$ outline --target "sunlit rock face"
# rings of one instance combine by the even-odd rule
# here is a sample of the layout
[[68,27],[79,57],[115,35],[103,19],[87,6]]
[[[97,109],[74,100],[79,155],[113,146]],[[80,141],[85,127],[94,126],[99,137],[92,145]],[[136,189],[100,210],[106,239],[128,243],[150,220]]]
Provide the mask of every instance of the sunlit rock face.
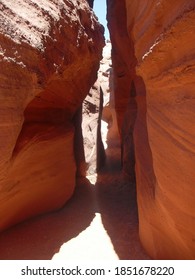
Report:
[[[108,18],[113,50],[114,86],[118,122],[123,146],[123,161],[129,161],[129,166],[133,167],[134,157],[127,156],[126,149],[135,153],[135,163],[138,202],[140,238],[144,247],[151,256],[156,259],[195,259],[195,216],[195,195],[194,191],[195,179],[195,158],[194,154],[195,136],[194,126],[195,112],[194,92],[195,84],[194,66],[195,52],[194,46],[195,34],[192,30],[195,28],[195,2],[182,0],[174,1],[163,0],[157,1],[118,0],[118,1],[107,0],[108,6]],[[132,170],[126,164],[126,171],[131,174]]]
[[1,11],[0,30],[0,152],[0,231],[31,216],[61,207],[71,196],[74,190],[76,169],[74,147],[75,131],[73,119],[81,106],[82,102],[95,80],[104,41],[101,27],[86,1],[47,0],[43,1],[35,0],[31,1],[25,0],[16,1],[6,0],[0,0]]
[[[108,127],[112,119],[110,108],[110,73],[112,65],[111,64],[111,43],[107,42],[103,50],[102,59],[100,62],[100,66],[97,79],[95,83],[90,90],[83,103],[82,127],[83,135],[85,156],[87,175],[91,175],[95,173],[103,166],[105,158],[105,154],[104,149],[107,147],[106,138]],[[103,141],[105,144],[104,146]]]
[[100,63],[100,68],[98,72],[98,79],[100,83],[103,94],[103,104],[102,119],[101,123],[102,127],[102,136],[104,144],[106,150],[109,144],[109,139],[113,139],[112,140],[113,143],[119,137],[118,132],[118,128],[116,115],[115,104],[115,96],[113,90],[113,69],[112,65],[111,52],[112,46],[110,41],[108,40],[106,43],[106,45],[103,50],[103,58]]

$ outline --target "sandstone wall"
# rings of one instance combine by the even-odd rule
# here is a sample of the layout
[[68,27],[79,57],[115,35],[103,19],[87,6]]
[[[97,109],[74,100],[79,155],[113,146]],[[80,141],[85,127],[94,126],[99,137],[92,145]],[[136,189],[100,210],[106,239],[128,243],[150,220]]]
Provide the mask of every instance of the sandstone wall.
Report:
[[83,108],[82,123],[84,143],[85,157],[87,165],[87,175],[91,175],[95,173],[100,170],[104,163],[105,159],[105,154],[103,142],[106,137],[103,126],[107,126],[111,118],[112,118],[109,103],[110,99],[109,86],[109,80],[111,64],[111,44],[107,42],[103,49],[103,56],[100,62],[100,67],[98,71],[98,76],[97,80],[90,90],[83,103]]
[[103,45],[102,27],[97,22],[86,1],[46,0],[44,2],[36,0],[31,1],[23,0],[18,1],[0,0],[0,132],[0,230],[34,215],[61,207],[71,196],[74,190],[76,168],[74,150],[75,129],[73,120],[91,86],[95,82]]
[[[130,100],[131,91],[134,91],[136,96],[133,101],[137,108],[136,119],[133,130],[133,137],[135,145],[136,173],[140,237],[143,245],[149,254],[156,259],[195,259],[195,253],[195,215],[195,195],[194,191],[195,179],[195,135],[194,126],[195,112],[194,91],[195,83],[194,67],[195,51],[194,47],[195,35],[193,31],[195,27],[195,4],[193,0],[187,1],[183,0],[173,1],[164,0],[160,1],[149,1],[121,0],[116,1],[108,0],[108,17],[112,43],[115,72],[122,66],[127,70],[129,65],[132,70],[124,71],[122,79],[126,79],[128,86],[128,92],[117,80],[119,76],[115,78],[115,95],[119,97],[116,105],[120,128],[125,123],[135,121],[135,115],[132,111],[132,105],[126,106],[126,116],[117,109],[125,100]],[[132,146],[132,138],[125,143],[128,147]],[[133,161],[128,155],[130,164],[133,165]],[[120,25],[120,20],[125,21]]]
[[[132,85],[134,76],[136,60],[135,59],[132,39],[128,35],[126,24],[127,21],[126,16],[125,1],[124,0],[120,1],[107,1],[107,7],[108,27],[110,31],[111,40],[112,44],[112,57],[113,73],[114,101],[118,124],[121,141],[122,153],[121,162],[123,166],[123,170],[125,174],[129,176],[132,181],[135,179],[134,164],[135,166],[134,156],[133,129],[137,110],[136,105],[134,98],[135,94]],[[131,118],[127,117],[130,113]]]

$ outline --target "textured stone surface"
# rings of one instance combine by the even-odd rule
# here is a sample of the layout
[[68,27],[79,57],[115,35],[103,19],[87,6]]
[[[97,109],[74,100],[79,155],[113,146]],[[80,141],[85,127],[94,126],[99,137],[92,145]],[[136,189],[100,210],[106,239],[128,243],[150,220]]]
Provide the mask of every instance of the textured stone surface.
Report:
[[[102,143],[100,131],[101,129],[101,114],[103,106],[103,96],[100,85],[98,79],[96,82],[90,90],[89,94],[88,94],[83,103],[82,114],[82,122],[83,138],[85,155],[86,165],[86,174],[89,175],[96,173],[98,168],[97,155],[99,153],[103,153],[104,148]],[[101,145],[101,149],[98,149],[99,145]]]
[[109,82],[111,63],[111,44],[107,43],[103,50],[103,56],[100,62],[100,67],[98,71],[98,76],[97,80],[86,97],[83,103],[82,127],[83,133],[84,143],[85,157],[87,165],[87,176],[95,173],[103,166],[105,158],[104,146],[103,145],[102,138],[104,138],[102,125],[107,127],[110,122],[112,117],[109,104],[110,102],[110,95]]
[[[189,1],[181,0],[176,2],[167,0],[157,1],[116,1],[108,0],[108,11],[109,27],[111,31],[111,38],[113,45],[113,65],[115,73],[123,73],[115,78],[115,87],[116,103],[123,108],[127,99],[130,103],[126,108],[126,117],[122,111],[117,110],[120,128],[125,123],[136,122],[132,125],[133,129],[124,135],[133,134],[135,146],[136,173],[139,219],[139,228],[141,241],[147,251],[153,258],[161,259],[195,259],[195,253],[195,219],[194,215],[195,201],[194,196],[195,174],[194,170],[195,162],[194,121],[195,117],[194,86],[194,64],[195,54],[193,45],[195,40],[195,33],[191,30],[195,29],[195,4],[193,0]],[[120,78],[134,83],[129,86],[119,82]],[[137,108],[137,114],[132,114],[131,109],[134,103]],[[133,90],[136,97],[130,102],[129,95]],[[132,147],[132,136],[125,144]],[[129,164],[133,166],[133,159],[129,157]],[[129,65],[132,70],[127,71]],[[123,138],[124,132],[120,132]],[[129,173],[133,172],[129,168]]]
[[98,24],[86,1],[50,0],[41,1],[35,0],[31,1],[25,0],[12,1],[8,0],[0,0],[0,123],[0,231],[13,224],[33,215],[61,207],[73,193],[75,182],[75,174],[76,168],[74,150],[74,124],[73,119],[89,89],[96,79],[96,73],[101,55],[103,43],[102,27]]

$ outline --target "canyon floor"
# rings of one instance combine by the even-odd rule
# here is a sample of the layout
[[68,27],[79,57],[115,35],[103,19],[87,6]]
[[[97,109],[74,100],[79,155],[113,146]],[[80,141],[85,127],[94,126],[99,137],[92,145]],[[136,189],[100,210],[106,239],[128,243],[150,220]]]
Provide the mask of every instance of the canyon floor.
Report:
[[77,185],[75,193],[72,199],[68,202],[64,208],[58,211],[37,217],[15,226],[0,234],[0,259],[5,260],[16,259],[51,260],[89,260],[150,259],[143,249],[140,243],[138,233],[138,222],[135,185],[129,183],[128,179],[124,179],[121,171],[120,160],[120,148],[118,139],[110,139],[106,152],[107,156],[106,163],[104,167],[99,173],[83,179],[79,179]]

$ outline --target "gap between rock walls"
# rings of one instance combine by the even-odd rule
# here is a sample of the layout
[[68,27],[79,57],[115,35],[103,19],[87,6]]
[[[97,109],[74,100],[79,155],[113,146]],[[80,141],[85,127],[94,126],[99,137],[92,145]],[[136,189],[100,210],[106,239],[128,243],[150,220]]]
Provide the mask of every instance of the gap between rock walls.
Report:
[[[195,36],[191,37],[190,27],[194,22],[194,12],[195,4],[193,0],[188,2],[180,0],[176,3],[169,3],[164,0],[158,3],[154,1],[143,5],[143,1],[136,1],[125,0],[117,1],[107,0],[107,16],[112,46],[112,84],[114,95],[113,99],[121,147],[121,159],[123,172],[129,177],[132,182],[136,180],[137,197],[139,220],[139,234],[142,244],[151,257],[155,259],[195,259],[195,247],[193,243],[195,226],[195,219],[191,215],[194,211],[195,202],[191,195],[195,180],[193,168],[194,164],[193,149],[189,148],[187,144],[194,145],[191,128],[194,124],[192,118],[194,111],[191,106],[194,105],[193,97],[194,81],[190,77],[193,71],[190,64],[194,58],[194,51],[191,43]],[[181,39],[184,43],[179,51],[177,47]],[[187,64],[189,68],[189,73],[183,71]],[[182,221],[177,218],[183,216]],[[185,112],[185,116],[180,112]]]
[[[164,0],[157,2],[153,0],[145,4],[140,0],[107,0],[107,17],[110,34],[110,41],[104,40],[102,27],[92,11],[95,1],[74,1],[63,0],[60,5],[55,1],[45,0],[44,8],[41,2],[22,0],[13,2],[0,0],[3,11],[0,22],[0,132],[0,229],[1,233],[0,252],[1,258],[9,259],[64,258],[69,247],[74,248],[71,239],[88,241],[90,235],[92,246],[95,232],[99,232],[102,237],[98,246],[104,245],[109,250],[97,258],[140,259],[191,259],[195,258],[194,234],[195,230],[193,185],[195,181],[193,147],[195,138],[193,133],[194,121],[194,82],[193,67],[195,34],[191,32],[195,16],[195,0],[173,2]],[[18,236],[26,246],[22,247],[16,241]],[[40,243],[44,248],[40,253]],[[92,254],[97,250],[93,246]]]
[[[51,10],[49,5],[47,13],[40,3],[34,4],[24,0],[7,7],[6,11],[3,15],[8,21],[9,31],[6,25],[2,26],[3,62],[1,69],[5,66],[2,83],[1,94],[8,97],[2,105],[3,111],[10,113],[4,116],[6,125],[2,124],[1,142],[2,160],[1,185],[0,228],[1,232],[0,253],[2,259],[49,259],[60,256],[65,244],[69,245],[70,240],[86,230],[86,234],[95,230],[90,225],[95,225],[102,235],[99,245],[106,248],[104,253],[98,258],[134,258],[134,254],[127,252],[126,248],[130,241],[130,236],[122,237],[122,231],[116,239],[117,225],[123,210],[118,213],[118,209],[124,209],[124,215],[128,205],[123,199],[124,192],[120,190],[125,187],[120,176],[120,165],[118,132],[114,107],[109,95],[109,89],[112,83],[110,78],[112,71],[110,48],[111,44],[107,41],[97,81],[94,85],[104,43],[102,28],[84,1],[81,5],[74,0],[71,5],[69,1],[64,1],[60,7],[54,2]],[[105,152],[106,148],[112,149],[111,160],[107,156],[107,164],[101,175],[96,176],[106,159]],[[43,37],[40,29],[35,26],[40,21],[47,26],[47,34]],[[30,14],[32,10],[36,13],[33,22],[25,20],[25,15]],[[128,232],[127,217],[121,225],[121,230]],[[113,136],[112,146],[109,146],[107,131],[109,125],[109,134]],[[87,160],[87,177],[91,182],[83,178],[86,171],[84,155]],[[143,253],[138,239],[136,245],[140,251],[139,258]],[[83,131],[88,134],[82,138],[81,119],[83,119]],[[93,232],[91,245],[98,238]],[[87,92],[89,92],[81,109],[80,105]],[[14,34],[16,25],[18,29],[18,38]],[[96,248],[92,252],[92,258],[96,257]],[[15,23],[11,19],[11,14],[15,14]],[[67,17],[76,25],[69,25]],[[112,194],[111,204],[106,203]],[[35,33],[36,40],[30,40]],[[112,172],[114,168],[116,174],[114,178]],[[113,193],[118,194],[119,202]],[[87,149],[83,151],[83,142]],[[103,128],[103,136],[101,137],[101,128]],[[84,238],[87,246],[88,238]],[[132,231],[137,237],[138,232]],[[15,121],[11,122],[13,114]],[[69,250],[75,256],[76,252]],[[23,12],[23,16],[17,13]],[[84,257],[89,258],[89,254]]]

